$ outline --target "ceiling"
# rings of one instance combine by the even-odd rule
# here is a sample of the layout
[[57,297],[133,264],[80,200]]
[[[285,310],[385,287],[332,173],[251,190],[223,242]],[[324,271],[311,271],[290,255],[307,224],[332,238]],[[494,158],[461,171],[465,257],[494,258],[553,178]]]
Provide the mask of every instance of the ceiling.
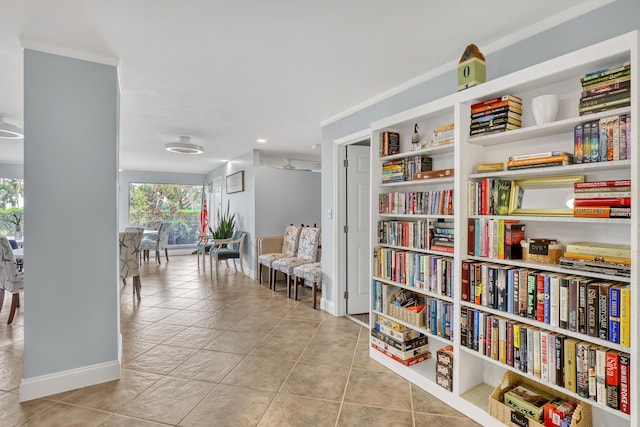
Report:
[[[121,74],[120,165],[122,169],[204,173],[252,149],[304,159],[320,159],[320,123],[447,62],[455,66],[468,43],[475,43],[484,53],[518,40],[512,32],[524,37],[605,3],[597,0],[539,0],[530,2],[459,0],[453,1],[431,0],[270,0],[0,0],[0,113],[8,123],[23,127],[22,43],[39,44],[54,52],[78,52],[89,58],[116,58]],[[181,135],[190,136],[193,142],[206,148],[203,155],[172,154],[164,150],[165,143],[177,141]],[[0,140],[0,163],[22,163],[22,141]],[[255,142],[262,137],[267,143]]]

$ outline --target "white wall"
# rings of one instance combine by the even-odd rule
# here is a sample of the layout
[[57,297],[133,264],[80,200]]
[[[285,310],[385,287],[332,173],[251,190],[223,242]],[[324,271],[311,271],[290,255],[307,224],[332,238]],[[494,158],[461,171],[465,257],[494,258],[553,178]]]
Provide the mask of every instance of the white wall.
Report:
[[[494,52],[484,52],[487,65],[487,80],[492,79],[618,35],[640,28],[640,0],[618,0],[600,9],[592,11],[538,34],[532,36]],[[321,196],[322,212],[326,212],[330,209],[336,211],[333,198],[334,178],[334,141],[341,138],[368,128],[372,122],[455,92],[457,84],[457,68],[452,69],[428,80],[325,125],[322,128],[322,187]],[[327,307],[335,307],[334,314],[338,314],[336,299],[336,279],[338,275],[334,261],[334,251],[336,243],[334,237],[336,222],[323,215],[322,223],[323,233],[323,300],[327,299]],[[473,29],[465,29],[469,34],[469,40],[473,42]],[[526,17],[523,17],[523,25],[526,25]],[[507,37],[505,44],[511,41]]]
[[[251,277],[255,277],[255,211],[256,207],[255,200],[255,169],[259,162],[259,152],[254,150],[232,160],[210,172],[207,178],[207,182],[211,182],[215,176],[222,176],[222,201],[221,208],[225,213],[228,202],[230,207],[230,213],[236,213],[235,222],[235,229],[244,231],[248,234],[245,238],[243,250],[243,263],[245,274]],[[244,171],[244,191],[235,193],[227,194],[226,180],[226,176],[240,171]],[[214,223],[214,219],[217,214],[216,212],[210,212],[210,224]]]
[[117,67],[24,49],[24,125],[25,129],[24,160],[25,210],[25,299],[29,303],[24,318],[24,377],[20,392],[21,401],[119,378],[119,315],[117,199],[119,89]]
[[2,178],[15,179],[19,179],[24,177],[23,170],[23,165],[21,164],[4,163],[0,163],[0,177]]

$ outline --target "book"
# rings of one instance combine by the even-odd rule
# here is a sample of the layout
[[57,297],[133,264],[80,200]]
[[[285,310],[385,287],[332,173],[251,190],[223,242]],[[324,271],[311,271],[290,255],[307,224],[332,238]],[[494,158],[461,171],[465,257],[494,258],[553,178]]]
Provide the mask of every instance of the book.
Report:
[[624,71],[628,71],[631,67],[629,62],[618,65],[608,67],[585,74],[585,76],[579,79],[582,84],[599,79],[599,78],[612,75]]
[[582,332],[593,337],[598,337],[598,326],[599,290],[599,284],[596,282],[587,283],[586,296],[586,332]]
[[606,92],[598,93],[587,96],[580,98],[579,107],[586,107],[599,104],[624,98],[628,98],[630,95],[630,87],[625,87],[627,88],[616,89]]
[[555,398],[554,396],[538,389],[528,384],[521,384],[504,393],[504,404],[516,411],[537,422],[543,421],[544,415],[544,408],[547,403]]
[[400,150],[400,136],[398,132],[388,131],[384,131],[380,133],[380,149],[379,153],[381,157],[392,155],[399,154]]
[[516,124],[521,125],[521,115],[516,113],[512,111],[501,111],[503,112],[494,113],[491,111],[484,115],[479,116],[471,120],[471,124],[481,123],[494,121],[500,119],[509,119],[506,121]]
[[619,409],[626,414],[630,414],[631,399],[630,392],[631,373],[630,366],[631,362],[629,353],[620,353],[619,356]]
[[631,250],[629,245],[622,244],[595,242],[582,241],[578,242],[573,242],[566,245],[565,251],[570,253],[590,255],[607,256],[622,258],[630,258],[631,254]]
[[431,352],[423,353],[417,356],[410,358],[406,360],[403,360],[392,354],[383,348],[379,347],[372,343],[372,347],[385,355],[402,364],[406,366],[411,366],[431,358]]
[[564,387],[568,390],[575,393],[577,392],[576,375],[577,374],[576,367],[576,346],[579,340],[575,338],[568,338],[564,340]]
[[620,285],[620,343],[622,346],[629,347],[631,343],[630,342],[630,330],[631,326],[630,321],[631,313],[630,298],[631,298],[629,285]]
[[494,98],[493,102],[483,103],[479,103],[474,107],[473,105],[470,109],[471,116],[472,115],[489,111],[493,111],[503,107],[508,107],[509,111],[515,112],[522,115],[522,101],[518,102],[513,100],[508,99],[504,100],[495,100]]
[[616,344],[620,344],[620,299],[621,285],[614,285],[609,288],[608,307],[608,313],[609,317],[608,322],[608,341]]
[[507,215],[509,212],[509,206],[511,190],[511,181],[507,180],[499,179],[496,184],[497,194],[496,201],[495,210],[494,214],[499,215]]
[[573,215],[576,217],[607,218],[631,218],[631,207],[626,207],[594,206],[588,205],[590,206],[576,206],[573,210]]
[[548,151],[542,152],[520,155],[510,156],[507,161],[531,160],[529,159],[540,159],[555,156],[572,155],[566,152],[560,151]]
[[588,364],[588,357],[590,344],[584,341],[579,341],[576,345],[576,391],[579,396],[585,398],[589,398],[589,387]]
[[508,130],[520,129],[520,126],[509,123],[502,123],[504,124],[492,125],[477,129],[470,129],[470,137],[481,136],[501,132]]
[[574,207],[589,206],[606,206],[610,207],[619,206],[631,206],[631,197],[574,197]]
[[615,108],[619,108],[629,106],[631,98],[629,96],[619,99],[600,102],[594,105],[584,106],[580,106],[578,109],[579,114],[582,115],[599,112],[605,111],[609,109]]
[[503,96],[492,98],[487,100],[472,104],[471,107],[472,111],[475,108],[483,107],[505,101],[510,101],[517,104],[522,104],[522,99],[513,95],[503,95]]
[[598,315],[598,336],[600,339],[607,340],[609,339],[609,290],[612,285],[612,283],[607,282],[599,283]]
[[582,85],[582,91],[588,91],[595,90],[599,88],[609,86],[609,85],[630,82],[631,78],[630,74],[624,74],[619,76],[618,76],[602,81],[594,82],[586,85]]
[[607,93],[616,90],[624,88],[630,88],[630,79],[620,82],[608,82],[604,84],[598,86],[591,89],[585,90],[582,91],[580,97],[582,99],[596,94]]
[[402,341],[385,334],[381,332],[376,329],[372,329],[371,332],[372,336],[388,345],[392,346],[401,351],[408,351],[428,344],[428,336],[423,336],[405,341]]
[[[483,129],[500,125],[504,124],[508,124],[512,125],[516,127],[521,127],[521,122],[519,119],[515,119],[504,116],[506,117],[493,118],[484,120],[483,118],[474,119],[475,123],[470,124],[470,130]],[[490,115],[486,117],[491,117]]]
[[596,402],[602,405],[606,405],[606,386],[607,364],[607,351],[608,349],[602,346],[598,346],[596,349],[596,353],[595,357],[596,361]]
[[619,381],[620,375],[619,358],[620,352],[615,350],[608,350],[606,353],[606,373],[605,384],[606,396],[605,400],[608,407],[618,410],[620,406],[619,395]]
[[583,125],[579,124],[574,127],[574,159],[575,163],[583,163],[584,144],[583,141]]
[[[606,180],[600,181],[578,182],[574,182],[574,191],[577,191],[585,189],[591,189],[595,188],[600,189],[604,187],[631,187],[631,180],[624,180]],[[602,191],[601,189],[597,191]]]
[[494,163],[480,163],[476,164],[476,172],[483,172],[500,171],[504,170],[504,163],[502,162],[496,162]]
[[574,155],[567,153],[563,153],[561,154],[554,155],[543,157],[537,157],[525,159],[510,160],[507,162],[507,166],[516,166],[536,164],[553,163],[551,162],[565,161],[569,164],[573,163]]
[[385,350],[387,354],[392,355],[401,360],[405,361],[416,357],[422,354],[429,352],[429,345],[427,344],[404,351],[398,348],[391,344],[389,344],[384,341],[379,339],[372,335],[371,338],[372,345],[375,345],[377,348]]
[[603,256],[597,255],[580,254],[569,252],[564,252],[563,257],[565,258],[569,258],[578,260],[593,261],[607,262],[612,264],[629,265],[631,262],[629,258],[624,258]]

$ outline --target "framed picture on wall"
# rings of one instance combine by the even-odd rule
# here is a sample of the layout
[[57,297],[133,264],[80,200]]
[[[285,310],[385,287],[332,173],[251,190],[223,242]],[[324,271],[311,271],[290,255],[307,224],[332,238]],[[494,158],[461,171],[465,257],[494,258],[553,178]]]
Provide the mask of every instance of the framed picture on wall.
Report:
[[240,171],[235,173],[231,174],[226,177],[226,193],[229,194],[244,191],[244,171]]

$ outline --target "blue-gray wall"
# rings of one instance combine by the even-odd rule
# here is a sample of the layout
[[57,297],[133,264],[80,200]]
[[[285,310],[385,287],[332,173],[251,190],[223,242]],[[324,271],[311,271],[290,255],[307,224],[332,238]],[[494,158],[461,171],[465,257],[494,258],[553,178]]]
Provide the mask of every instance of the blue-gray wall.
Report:
[[[29,380],[41,378],[47,393],[89,384],[85,381],[104,367],[119,376],[119,307],[116,185],[118,162],[119,85],[116,67],[25,49],[24,54],[24,119],[25,129],[24,160],[25,214],[25,298],[29,302],[24,319],[24,386]],[[66,376],[73,370],[85,370],[86,377],[69,375],[69,381],[54,379],[56,375]],[[105,378],[100,371],[97,381]]]
[[[592,11],[500,50],[486,55],[487,75],[488,80],[504,75],[636,29],[640,29],[640,0],[617,0],[601,8]],[[322,127],[322,212],[337,208],[333,206],[334,170],[334,141],[351,134],[368,128],[370,123],[385,117],[417,106],[453,93],[457,91],[457,68],[447,72],[335,121]],[[323,281],[323,299],[331,298],[335,291],[335,279],[338,275],[334,263],[334,246],[335,220],[323,216],[323,269],[326,275]],[[473,28],[465,28],[470,41],[474,39]],[[522,20],[524,26],[529,24],[523,15]]]

